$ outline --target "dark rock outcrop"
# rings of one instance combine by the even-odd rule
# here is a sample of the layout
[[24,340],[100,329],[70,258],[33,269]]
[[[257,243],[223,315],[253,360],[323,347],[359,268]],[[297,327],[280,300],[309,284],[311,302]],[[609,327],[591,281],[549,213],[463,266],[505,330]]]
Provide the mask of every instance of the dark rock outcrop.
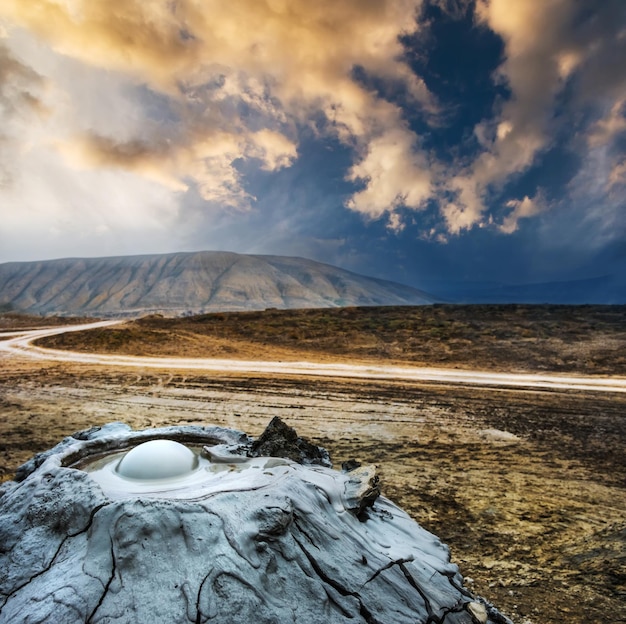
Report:
[[298,436],[296,430],[285,423],[278,417],[274,417],[261,435],[252,443],[249,453],[251,457],[269,456],[286,458],[304,465],[319,465],[328,467],[332,466],[328,452],[321,447],[316,446]]

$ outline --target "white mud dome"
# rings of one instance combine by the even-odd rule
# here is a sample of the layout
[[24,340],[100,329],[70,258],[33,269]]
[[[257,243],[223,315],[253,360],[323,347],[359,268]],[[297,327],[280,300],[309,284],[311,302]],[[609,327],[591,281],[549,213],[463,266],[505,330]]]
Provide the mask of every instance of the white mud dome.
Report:
[[304,465],[292,459],[259,456],[260,446],[241,432],[214,427],[177,427],[137,432],[117,423],[78,433],[24,465],[13,480],[0,486],[0,622],[5,623],[230,623],[280,624],[287,623],[469,624],[509,622],[490,605],[465,589],[457,567],[451,564],[447,547],[384,497],[378,496],[377,480],[371,466],[338,473],[328,467],[327,454],[316,447],[316,464]]

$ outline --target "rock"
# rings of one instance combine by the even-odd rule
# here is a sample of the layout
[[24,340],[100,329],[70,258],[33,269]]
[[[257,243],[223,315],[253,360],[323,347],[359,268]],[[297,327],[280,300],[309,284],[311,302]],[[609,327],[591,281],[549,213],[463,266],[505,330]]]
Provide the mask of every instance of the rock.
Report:
[[487,611],[485,605],[478,602],[470,602],[467,606],[467,611],[469,612],[476,624],[486,624],[488,620],[488,616]]
[[267,456],[287,458],[305,465],[319,465],[331,467],[330,457],[325,449],[314,445],[299,437],[296,430],[286,424],[278,417],[274,417],[259,438],[252,444],[249,455],[253,457]]
[[372,465],[370,466],[359,466],[345,473],[348,479],[345,483],[344,491],[346,502],[346,507],[360,518],[362,518],[364,513],[367,508],[372,506],[380,494],[379,478],[376,472],[376,467]]
[[[366,494],[377,487],[371,466],[341,473],[320,465],[305,466],[287,458],[254,456],[242,459],[242,449],[252,453],[253,442],[243,433],[215,427],[176,427],[136,432],[116,423],[67,439],[20,470],[21,480],[8,483],[0,500],[0,624],[24,622],[150,624],[181,622],[224,624],[236,622],[319,624],[414,624],[420,622],[467,624],[509,622],[487,603],[467,590],[446,546],[383,496]],[[174,463],[172,475],[148,473],[143,479],[129,478],[117,469],[127,452],[146,441],[168,439],[190,447],[198,458],[183,475]],[[200,449],[213,447],[217,463]],[[150,445],[164,454],[171,445]],[[367,505],[367,517],[357,517],[363,504]],[[233,449],[233,462],[227,463],[228,449]]]
[[479,434],[484,440],[497,443],[506,443],[513,444],[517,443],[521,441],[520,437],[510,432],[492,428],[490,429],[484,429],[478,432]]
[[353,458],[342,463],[342,470],[346,472],[348,472],[360,467],[361,463]]

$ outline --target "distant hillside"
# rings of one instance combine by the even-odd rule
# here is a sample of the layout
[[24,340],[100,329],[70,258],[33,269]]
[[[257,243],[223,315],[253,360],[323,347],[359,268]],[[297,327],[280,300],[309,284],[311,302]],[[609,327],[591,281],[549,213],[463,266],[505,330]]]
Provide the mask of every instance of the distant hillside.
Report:
[[521,304],[596,305],[626,305],[626,277],[623,273],[587,279],[541,283],[517,284],[507,284],[488,282],[433,282],[424,284],[427,289],[442,300],[462,304],[496,304],[517,303]]
[[404,285],[363,276],[328,265],[301,258],[253,255],[206,251],[201,252],[101,258],[78,258],[44,261],[0,264],[0,305],[27,313],[112,317],[158,313],[177,316],[217,311],[255,310],[269,308],[301,308],[384,305],[419,305],[432,303],[435,299],[425,293]]

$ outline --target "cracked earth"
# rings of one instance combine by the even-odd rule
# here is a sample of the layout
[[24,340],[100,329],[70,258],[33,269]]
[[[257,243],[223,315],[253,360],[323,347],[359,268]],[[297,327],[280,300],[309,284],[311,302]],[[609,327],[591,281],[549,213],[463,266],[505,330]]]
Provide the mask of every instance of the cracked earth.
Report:
[[257,437],[276,414],[315,443],[327,447],[336,466],[351,458],[378,465],[382,476],[382,492],[450,546],[453,558],[473,591],[486,597],[517,623],[558,623],[626,622],[626,462],[623,451],[626,438],[626,396],[565,391],[489,389],[421,383],[367,382],[296,378],[250,377],[179,371],[130,370],[70,364],[42,363],[3,356],[0,360],[0,473],[7,480],[21,463],[75,431],[110,421],[124,421],[136,429],[181,424],[213,424],[239,429]]

